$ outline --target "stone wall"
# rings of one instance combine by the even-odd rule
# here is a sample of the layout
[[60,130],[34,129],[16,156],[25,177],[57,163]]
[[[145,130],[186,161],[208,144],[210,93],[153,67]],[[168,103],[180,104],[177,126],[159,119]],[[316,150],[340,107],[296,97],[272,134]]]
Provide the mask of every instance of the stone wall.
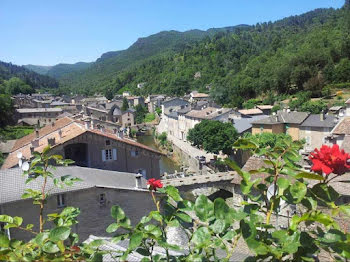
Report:
[[[79,190],[65,193],[66,206],[79,207],[81,212],[78,218],[79,223],[73,227],[73,231],[79,234],[80,241],[86,240],[90,235],[103,236],[112,236],[105,232],[108,225],[114,222],[110,214],[110,208],[114,205],[119,205],[130,219],[133,226],[145,215],[156,208],[148,191],[125,190],[121,189],[103,188],[91,188],[89,189]],[[7,215],[23,217],[23,225],[34,224],[33,231],[38,231],[39,211],[38,205],[34,207],[31,200],[22,200],[2,205],[2,213]],[[45,210],[45,214],[56,213],[62,212],[63,208],[57,208],[57,195],[52,195],[48,200]],[[16,229],[10,229],[11,238],[28,240],[34,236],[32,234]],[[99,199],[100,194],[105,194],[106,200],[105,204],[100,204]],[[46,222],[46,228],[49,228],[51,222]]]

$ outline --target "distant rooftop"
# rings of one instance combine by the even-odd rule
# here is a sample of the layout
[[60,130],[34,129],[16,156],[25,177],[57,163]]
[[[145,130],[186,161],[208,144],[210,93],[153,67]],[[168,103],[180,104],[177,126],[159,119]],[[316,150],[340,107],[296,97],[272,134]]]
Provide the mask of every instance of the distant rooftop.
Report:
[[19,113],[36,113],[53,112],[62,112],[62,109],[60,108],[20,108],[22,109],[17,109],[15,110]]

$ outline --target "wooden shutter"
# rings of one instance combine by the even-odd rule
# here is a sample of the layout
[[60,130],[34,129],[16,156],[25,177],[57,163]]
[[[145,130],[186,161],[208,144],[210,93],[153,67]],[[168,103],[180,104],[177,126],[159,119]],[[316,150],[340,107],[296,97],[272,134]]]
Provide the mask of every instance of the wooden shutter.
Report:
[[102,152],[102,161],[105,162],[106,161],[106,157],[105,150],[100,151]]
[[113,160],[117,160],[117,150],[115,147],[113,150]]

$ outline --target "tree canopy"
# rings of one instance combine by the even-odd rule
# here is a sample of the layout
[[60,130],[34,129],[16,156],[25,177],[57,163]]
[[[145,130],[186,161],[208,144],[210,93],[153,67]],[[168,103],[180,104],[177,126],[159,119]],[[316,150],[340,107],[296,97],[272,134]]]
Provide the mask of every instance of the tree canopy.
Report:
[[234,143],[238,137],[238,133],[231,123],[225,123],[218,121],[207,120],[203,120],[198,124],[196,124],[194,128],[189,130],[187,139],[195,146],[199,147],[203,147],[206,151],[218,154],[221,151],[226,154],[231,153],[232,149]]

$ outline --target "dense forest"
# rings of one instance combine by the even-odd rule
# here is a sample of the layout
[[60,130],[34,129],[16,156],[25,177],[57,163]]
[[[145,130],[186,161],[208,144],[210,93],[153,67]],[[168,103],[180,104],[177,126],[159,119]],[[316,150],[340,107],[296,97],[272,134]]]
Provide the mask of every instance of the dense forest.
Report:
[[[137,58],[132,59],[133,50],[137,45],[142,46],[142,41],[138,41],[131,47],[127,57],[123,58],[123,63],[114,64],[110,61],[119,61],[124,54],[119,52],[111,53],[109,57],[97,62],[82,74],[74,74],[75,78],[71,75],[60,82],[64,88],[78,92],[92,93],[106,91],[116,93],[125,90],[130,90],[137,94],[160,93],[180,95],[194,89],[211,92],[212,96],[222,104],[239,105],[244,100],[260,95],[292,94],[302,90],[309,90],[313,96],[319,96],[327,85],[332,84],[346,85],[350,80],[350,20],[349,9],[346,5],[341,9],[318,9],[299,16],[289,17],[278,21],[259,24],[252,27],[244,26],[216,31],[183,44],[178,39],[177,44],[160,52],[157,48],[166,40],[151,42],[155,45],[144,45],[146,55],[138,49]],[[137,83],[146,82],[144,89],[137,89]],[[128,63],[128,58],[134,62]],[[197,72],[201,73],[194,77]]]
[[1,84],[4,80],[8,80],[12,78],[17,78],[21,79],[24,83],[35,89],[44,88],[57,88],[59,84],[58,85],[58,81],[48,76],[42,75],[28,69],[22,66],[13,65],[13,64],[0,61],[0,82]]

